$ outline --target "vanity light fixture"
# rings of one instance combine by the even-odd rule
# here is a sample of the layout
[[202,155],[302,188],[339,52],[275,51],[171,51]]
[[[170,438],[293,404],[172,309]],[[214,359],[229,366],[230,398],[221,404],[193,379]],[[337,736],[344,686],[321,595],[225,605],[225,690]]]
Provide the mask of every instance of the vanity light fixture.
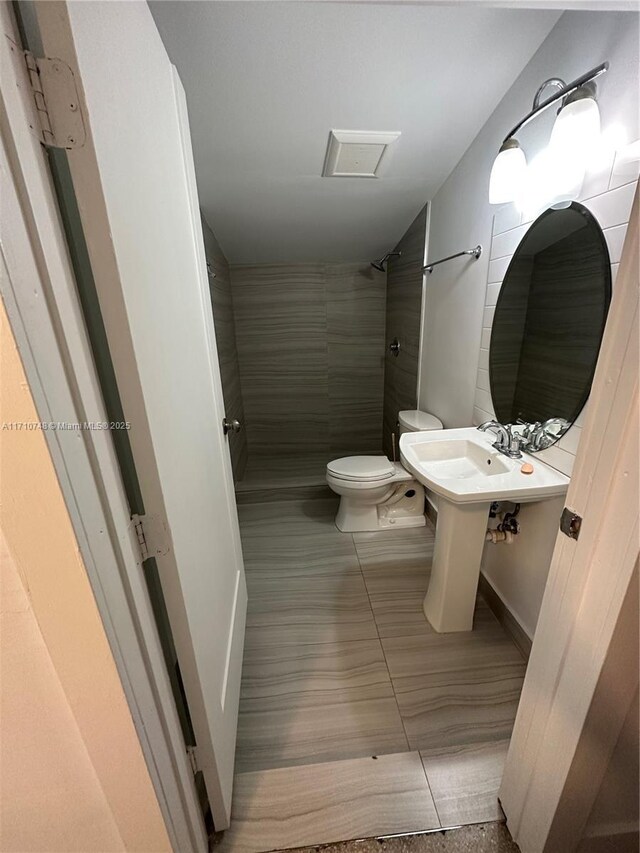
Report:
[[[536,92],[531,111],[513,127],[504,139],[493,165],[490,179],[489,198],[490,204],[501,204],[513,201],[516,197],[525,177],[526,169],[526,157],[516,137],[521,128],[554,103],[562,101],[552,132],[549,150],[553,157],[571,166],[572,171],[580,172],[580,184],[590,154],[599,135],[600,127],[599,111],[596,99],[596,78],[608,70],[610,63],[604,62],[567,84],[561,78],[551,78],[543,83]],[[542,101],[543,91],[551,85],[558,90]]]

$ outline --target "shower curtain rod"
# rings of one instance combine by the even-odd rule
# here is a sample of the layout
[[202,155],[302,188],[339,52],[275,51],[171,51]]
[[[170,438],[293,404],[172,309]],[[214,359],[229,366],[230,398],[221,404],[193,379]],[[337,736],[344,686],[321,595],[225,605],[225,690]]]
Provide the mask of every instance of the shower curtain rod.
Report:
[[463,256],[473,256],[476,260],[482,255],[482,247],[479,243],[474,249],[465,250],[423,266],[422,271],[427,273],[431,273],[434,267],[453,259]]

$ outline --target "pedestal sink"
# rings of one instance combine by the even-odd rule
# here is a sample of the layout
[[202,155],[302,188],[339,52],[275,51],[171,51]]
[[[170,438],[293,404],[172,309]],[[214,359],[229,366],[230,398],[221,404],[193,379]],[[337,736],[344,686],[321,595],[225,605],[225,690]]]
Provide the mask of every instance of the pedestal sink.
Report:
[[[520,459],[510,459],[492,446],[495,436],[470,428],[404,434],[399,441],[403,465],[426,487],[438,495],[438,515],[434,555],[430,583],[424,602],[424,613],[437,632],[450,632],[471,630],[489,510],[492,501],[534,502],[564,495],[570,479],[532,455],[524,454]],[[520,470],[526,461],[533,466],[533,473],[525,474]]]

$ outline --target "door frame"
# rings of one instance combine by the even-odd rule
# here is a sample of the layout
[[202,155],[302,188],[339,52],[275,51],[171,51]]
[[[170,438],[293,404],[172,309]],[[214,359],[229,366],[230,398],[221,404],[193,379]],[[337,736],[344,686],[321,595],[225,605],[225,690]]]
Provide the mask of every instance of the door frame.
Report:
[[524,853],[549,853],[573,850],[580,839],[618,737],[638,687],[637,658],[637,572],[639,553],[638,441],[639,287],[639,189],[637,188],[576,460],[565,504],[583,519],[578,540],[558,533],[499,795],[510,831]]
[[[47,442],[156,793],[173,847],[181,853],[207,850],[206,836],[148,595],[115,454],[109,431],[87,430],[81,432],[46,431]],[[0,132],[8,160],[8,173],[2,176],[13,192],[3,195],[3,251],[9,275],[0,287],[39,416],[49,422],[103,422],[107,420],[82,316],[45,155],[38,140],[26,129],[32,106],[27,92],[24,68],[12,62],[9,73],[0,74]],[[592,566],[593,589],[586,590],[586,575],[579,579],[568,557],[586,550],[591,536],[585,525],[580,543],[558,538],[529,669],[506,766],[501,795],[511,829],[525,851],[545,849],[584,726],[611,643],[630,577],[629,548],[613,574],[604,577],[602,565]],[[599,492],[604,501],[606,489],[597,487],[612,480],[613,462],[623,462],[622,448],[633,402],[624,383],[633,372],[627,345],[634,336],[633,298],[637,304],[637,256],[638,202],[637,195],[592,395],[592,400],[567,501],[578,511],[594,511]],[[597,640],[597,655],[581,662],[574,629],[579,617],[587,613],[597,594],[597,612],[608,617]],[[564,688],[575,693],[577,719],[582,718],[560,750],[548,733]],[[5,50],[7,33],[18,44],[12,11],[6,2],[0,5]],[[570,581],[575,587],[561,597],[568,611],[553,620],[558,584]],[[617,409],[626,400],[615,434],[606,431]],[[550,766],[556,776],[556,784],[548,785]],[[583,676],[581,690],[575,691],[576,675]],[[605,468],[607,449],[617,451]]]
[[[141,557],[111,436],[107,429],[45,430],[47,443],[99,611],[173,848],[181,853],[204,853],[208,848],[208,840],[142,568]],[[84,323],[45,150],[29,128],[30,121],[37,125],[16,23],[10,3],[1,3],[2,39],[2,73],[0,77],[0,140],[3,157],[2,252],[9,275],[0,281],[0,290],[39,417],[47,423],[104,423],[108,421]]]

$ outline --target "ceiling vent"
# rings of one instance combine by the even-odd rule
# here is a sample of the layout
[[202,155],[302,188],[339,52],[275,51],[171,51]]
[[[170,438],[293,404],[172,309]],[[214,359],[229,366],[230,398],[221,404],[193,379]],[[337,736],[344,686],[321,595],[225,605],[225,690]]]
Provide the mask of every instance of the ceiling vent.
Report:
[[329,135],[329,140],[323,172],[323,176],[344,177],[359,177],[372,178],[379,177],[382,164],[388,159],[390,146],[400,136],[400,132],[380,132],[332,130]]

